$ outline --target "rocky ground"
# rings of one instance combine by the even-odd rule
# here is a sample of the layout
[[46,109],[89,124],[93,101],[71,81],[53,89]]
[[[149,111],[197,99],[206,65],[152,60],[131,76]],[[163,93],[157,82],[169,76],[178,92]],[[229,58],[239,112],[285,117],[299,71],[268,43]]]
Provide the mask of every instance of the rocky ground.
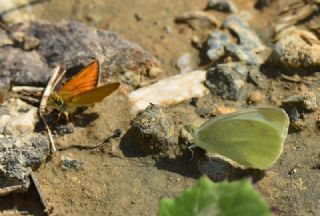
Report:
[[[35,178],[50,213],[54,215],[156,215],[159,201],[162,197],[174,197],[185,188],[192,185],[203,174],[209,175],[214,181],[231,180],[248,177],[254,180],[254,184],[270,204],[275,215],[317,215],[320,211],[320,178],[319,123],[318,102],[320,93],[319,78],[320,53],[318,12],[319,4],[315,1],[249,1],[241,0],[227,1],[205,0],[191,1],[181,0],[145,1],[141,0],[127,1],[104,0],[82,1],[37,1],[15,10],[10,9],[26,3],[22,0],[0,1],[1,17],[8,27],[0,32],[0,85],[1,89],[0,126],[0,211],[5,215],[44,215],[44,209],[31,177]],[[215,164],[208,154],[203,160],[193,156],[188,147],[191,143],[182,130],[182,125],[191,123],[199,125],[212,117],[245,108],[265,105],[281,107],[287,111],[291,122],[283,153],[278,161],[266,171],[236,168],[225,162]],[[73,124],[67,124],[63,121],[57,122],[57,113],[47,113],[45,117],[51,129],[58,151],[52,154],[46,130],[38,114],[41,87],[45,87],[55,67],[59,65],[67,70],[66,79],[94,59],[101,61],[102,83],[120,81],[122,85],[115,93],[96,105],[76,114]],[[115,134],[100,148],[86,149],[78,146],[93,146],[113,134]],[[20,86],[33,86],[23,90]]]

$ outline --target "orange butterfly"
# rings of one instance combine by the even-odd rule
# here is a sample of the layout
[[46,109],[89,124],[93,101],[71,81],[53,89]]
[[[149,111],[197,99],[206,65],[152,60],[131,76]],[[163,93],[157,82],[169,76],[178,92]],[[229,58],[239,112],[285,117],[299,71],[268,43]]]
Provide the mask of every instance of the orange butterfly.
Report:
[[70,114],[74,113],[78,107],[88,106],[101,101],[107,96],[114,92],[121,84],[117,82],[97,87],[99,80],[100,75],[99,64],[98,60],[95,60],[88,65],[83,69],[75,76],[70,80],[58,91],[51,94],[48,99],[48,106],[49,106],[59,111],[59,117],[62,112],[66,117],[67,122]]

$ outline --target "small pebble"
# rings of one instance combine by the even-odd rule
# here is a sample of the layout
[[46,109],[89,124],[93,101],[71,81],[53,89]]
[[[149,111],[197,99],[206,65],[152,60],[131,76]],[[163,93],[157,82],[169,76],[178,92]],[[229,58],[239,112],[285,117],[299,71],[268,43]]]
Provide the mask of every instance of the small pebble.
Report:
[[79,170],[83,168],[83,162],[78,160],[74,159],[64,156],[61,157],[60,165],[63,170]]
[[226,114],[235,112],[236,110],[235,108],[222,106],[216,106],[212,109],[211,114],[212,116],[216,116]]
[[255,8],[260,10],[266,8],[264,7],[269,7],[271,5],[272,1],[273,0],[257,0],[255,4]]
[[193,68],[192,55],[191,53],[185,53],[181,55],[178,59],[176,64],[179,69],[180,69],[180,73],[183,74],[187,73],[193,70],[194,66]]
[[164,29],[165,32],[169,34],[171,34],[173,31],[171,27],[169,26],[165,26]]
[[202,43],[200,39],[197,35],[193,35],[192,38],[192,45],[196,47],[197,49],[201,49],[202,47]]
[[197,105],[199,98],[195,97],[192,97],[190,102],[190,106],[191,105],[195,107],[197,107]]
[[61,136],[65,134],[70,134],[74,132],[74,127],[72,123],[71,122],[66,125],[60,125],[56,127],[56,129],[57,133]]
[[138,21],[139,22],[140,21],[144,18],[140,17],[142,16],[140,15],[136,13],[135,12],[134,16],[137,22]]
[[228,13],[234,13],[238,11],[235,5],[232,0],[209,0],[207,5],[207,9],[211,9],[220,11]]
[[78,178],[76,176],[72,176],[71,179],[71,181],[76,182],[74,183],[78,182]]
[[251,104],[255,104],[259,103],[263,101],[263,94],[262,96],[261,92],[257,91],[253,91],[249,96],[248,99],[248,103]]
[[290,175],[292,175],[296,173],[297,172],[297,168],[293,168],[287,173]]
[[289,108],[285,108],[286,111],[289,117],[290,121],[296,121],[300,119],[301,117],[301,116],[297,108],[295,107],[287,107]]
[[301,95],[299,94],[291,96],[283,101],[282,103],[284,107],[297,107],[299,111],[303,110],[309,112],[314,112],[316,111],[318,107],[317,104],[317,100],[316,96],[314,92],[306,92],[305,94]]
[[195,111],[198,116],[202,118],[206,118],[210,116],[211,114],[211,109],[209,108],[197,108]]

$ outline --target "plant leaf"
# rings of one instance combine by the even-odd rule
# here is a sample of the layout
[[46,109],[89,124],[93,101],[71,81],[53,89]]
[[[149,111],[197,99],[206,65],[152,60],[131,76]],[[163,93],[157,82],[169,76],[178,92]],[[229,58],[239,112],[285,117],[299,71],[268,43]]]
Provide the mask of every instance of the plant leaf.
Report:
[[271,215],[268,204],[266,202],[259,193],[255,191],[249,181],[245,180],[230,182],[214,183],[207,177],[201,177],[196,185],[182,192],[182,194],[175,199],[164,198],[160,201],[159,216],[178,216],[182,215],[187,216],[235,216],[239,215],[254,216],[267,216]]

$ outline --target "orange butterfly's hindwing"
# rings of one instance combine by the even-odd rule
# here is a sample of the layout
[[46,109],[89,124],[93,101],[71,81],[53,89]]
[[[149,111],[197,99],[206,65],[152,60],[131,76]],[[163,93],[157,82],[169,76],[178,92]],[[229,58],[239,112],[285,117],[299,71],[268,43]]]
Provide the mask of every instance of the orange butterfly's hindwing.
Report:
[[113,83],[98,87],[94,89],[80,94],[75,96],[71,99],[71,103],[73,104],[82,105],[88,105],[96,103],[102,101],[105,97],[109,95],[116,90],[117,90],[120,85],[120,83],[116,82],[118,83]]

